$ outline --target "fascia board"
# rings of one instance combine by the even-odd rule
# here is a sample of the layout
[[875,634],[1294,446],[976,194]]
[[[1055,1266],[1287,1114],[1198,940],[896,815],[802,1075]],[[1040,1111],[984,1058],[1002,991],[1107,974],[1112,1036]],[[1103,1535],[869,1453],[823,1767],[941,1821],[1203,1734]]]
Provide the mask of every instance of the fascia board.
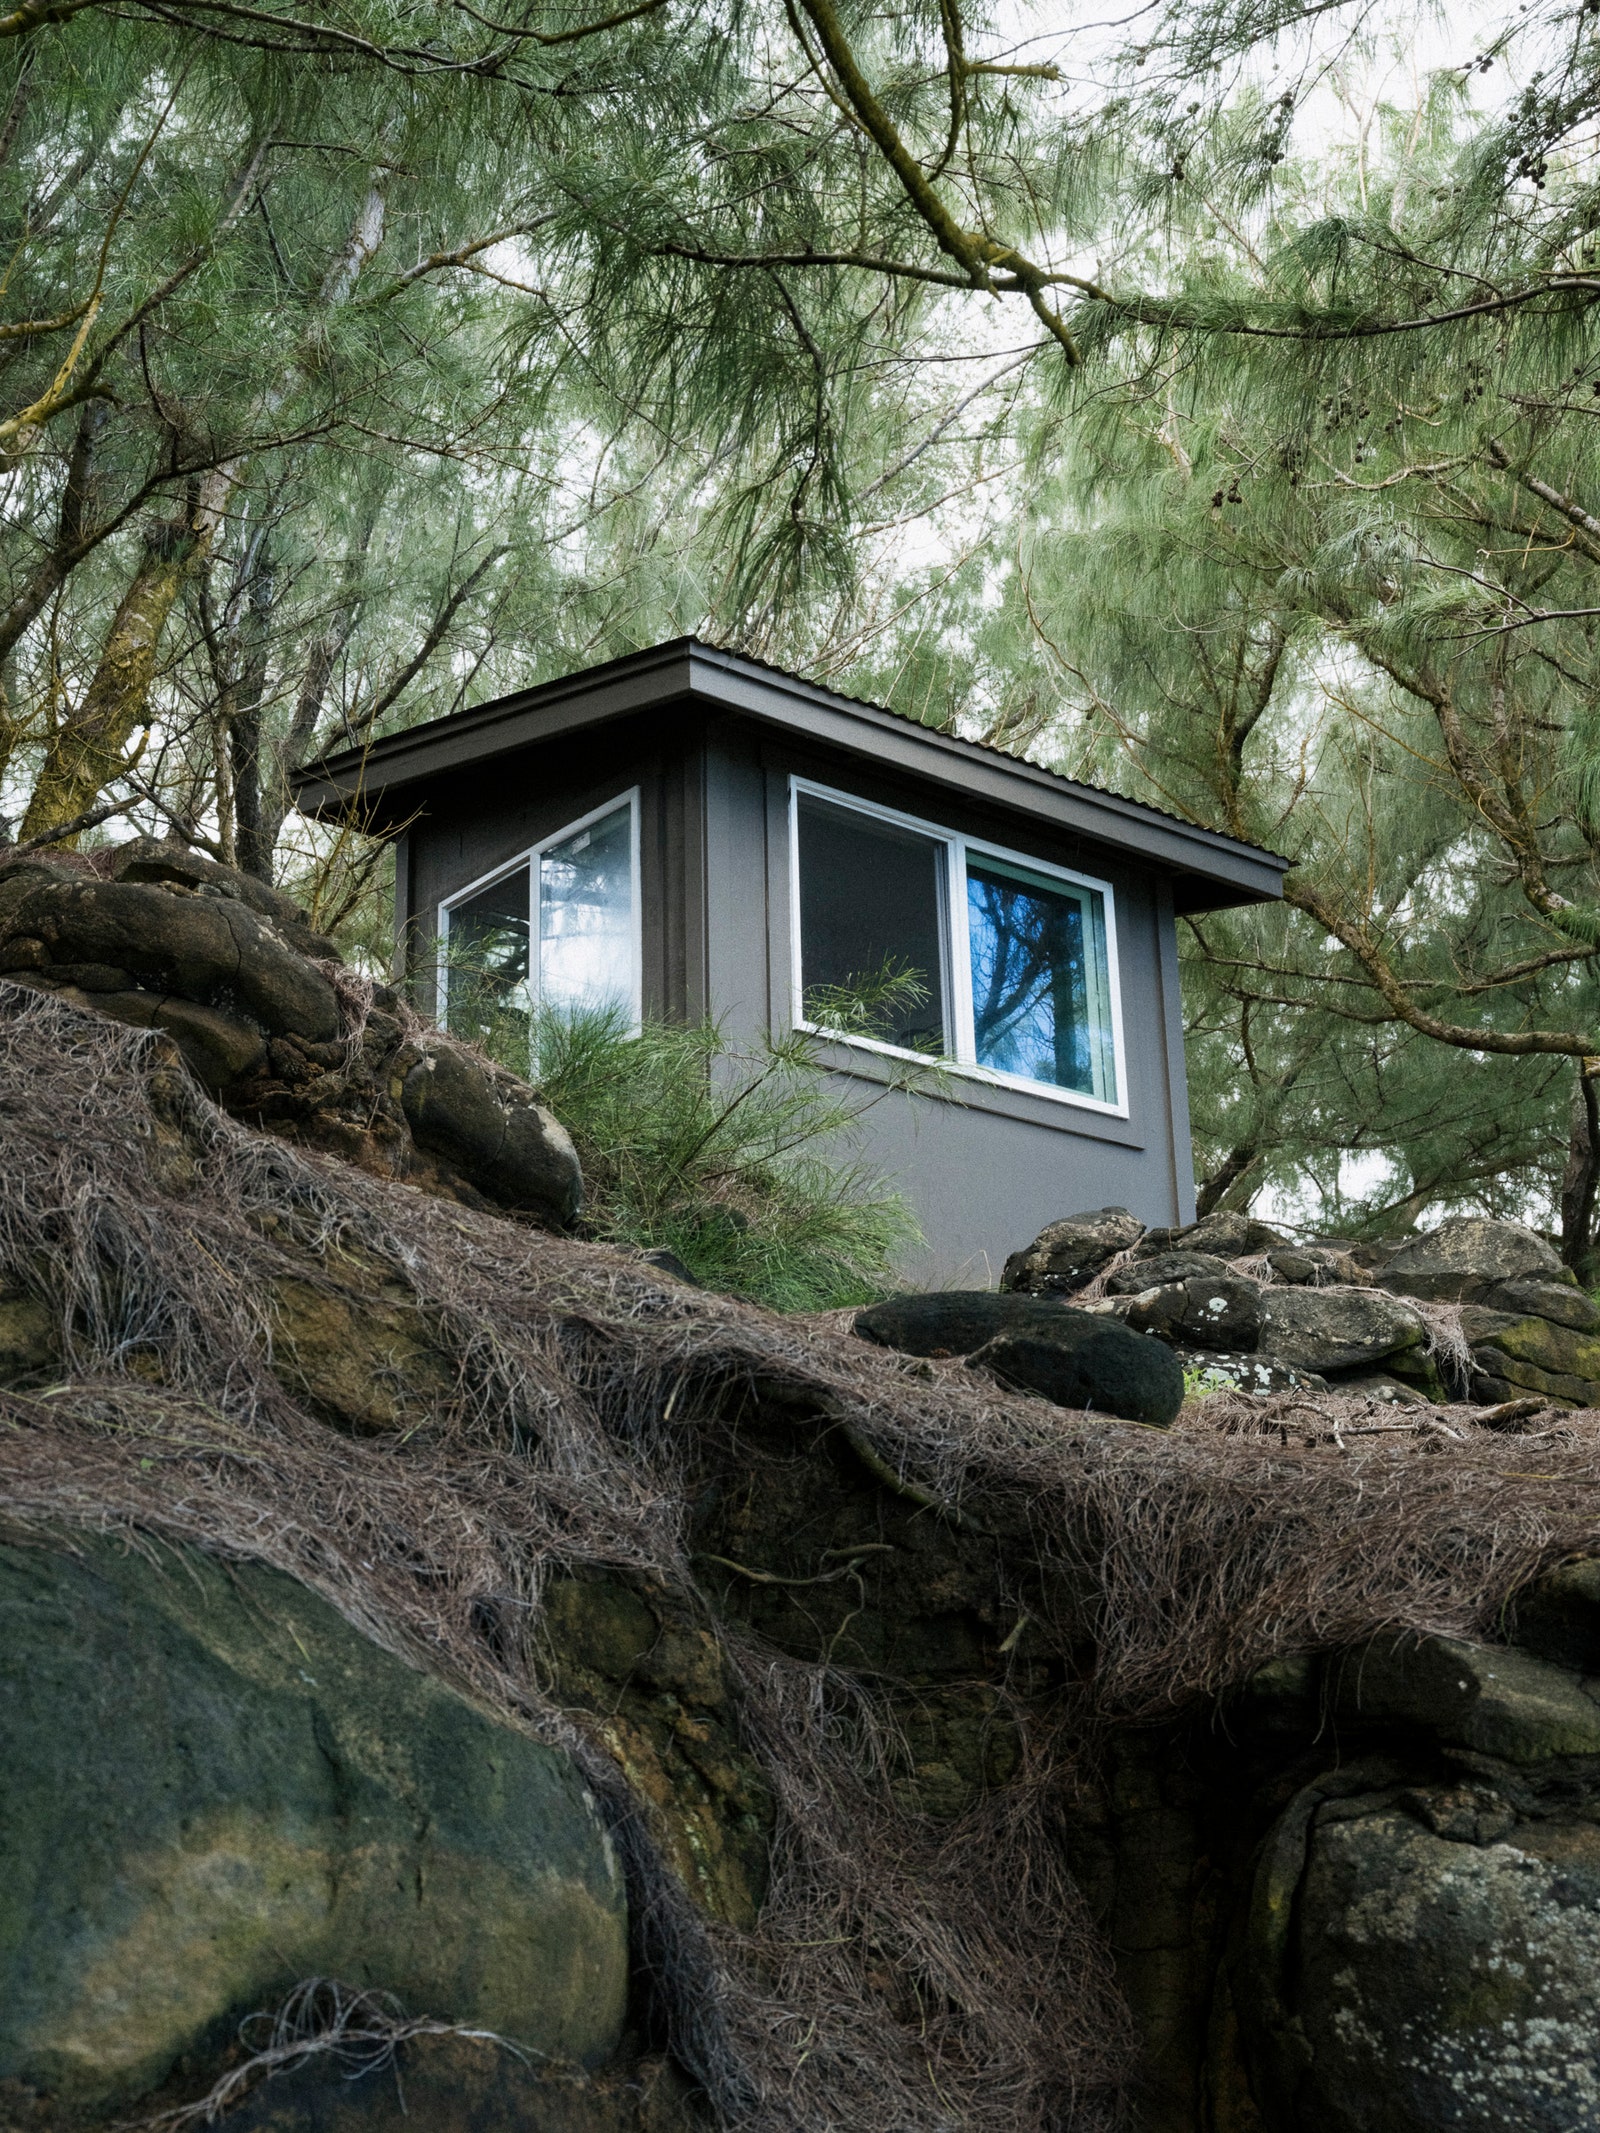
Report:
[[867,706],[830,701],[828,695],[716,664],[697,646],[694,693],[723,707],[782,727],[800,737],[824,742],[925,780],[1127,852],[1174,871],[1197,876],[1255,899],[1278,900],[1288,862],[1279,856],[1151,813],[1120,796],[1074,785],[1030,764],[997,759],[956,739]]
[[307,766],[293,781],[298,805],[309,814],[344,805],[362,785],[391,802],[379,812],[396,821],[408,810],[407,788],[628,715],[692,701],[780,728],[798,739],[824,744],[1145,860],[1186,878],[1178,907],[1197,910],[1234,902],[1278,900],[1289,861],[1246,844],[1166,818],[1120,796],[1071,783],[1034,765],[1005,757],[775,671],[766,672],[692,639],[679,639],[634,657],[389,737],[370,754],[350,749]]
[[664,707],[690,694],[691,670],[686,642],[678,641],[628,664],[623,671],[596,670],[593,679],[582,674],[387,737],[370,752],[348,749],[309,764],[291,777],[298,807],[308,815],[345,804],[365,783],[374,794],[404,793],[405,788],[629,714]]

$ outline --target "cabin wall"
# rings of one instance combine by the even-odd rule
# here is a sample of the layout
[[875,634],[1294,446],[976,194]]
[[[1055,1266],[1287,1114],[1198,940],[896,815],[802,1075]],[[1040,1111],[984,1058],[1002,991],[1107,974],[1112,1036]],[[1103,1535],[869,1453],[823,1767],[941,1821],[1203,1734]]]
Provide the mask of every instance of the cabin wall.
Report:
[[847,757],[795,746],[740,721],[711,725],[705,755],[705,868],[712,1009],[735,1035],[793,1027],[788,794],[793,774],[1108,881],[1115,893],[1129,1116],[1124,1119],[952,1073],[934,1093],[912,1094],[884,1086],[904,1065],[846,1044],[826,1046],[820,1056],[860,1093],[860,1152],[896,1182],[915,1208],[927,1243],[903,1268],[909,1281],[992,1286],[1008,1254],[1027,1244],[1046,1223],[1078,1209],[1120,1203],[1151,1225],[1192,1221],[1194,1201],[1173,910],[1165,876],[1129,855],[1029,829],[978,806],[963,806]]
[[788,783],[792,773],[1109,881],[1114,886],[1130,1115],[1125,1120],[952,1073],[942,1089],[916,1096],[884,1087],[904,1066],[851,1046],[829,1045],[819,1055],[861,1101],[860,1154],[895,1181],[916,1209],[927,1243],[902,1269],[909,1282],[985,1286],[998,1279],[1004,1260],[1050,1221],[1082,1208],[1121,1203],[1151,1225],[1192,1219],[1193,1200],[1173,912],[1165,872],[1130,853],[1087,843],[929,790],[912,779],[753,725],[680,704],[436,782],[398,857],[397,913],[408,980],[419,1008],[431,1012],[439,903],[636,784],[640,791],[645,1013],[676,1018],[715,1014],[736,1042],[792,1027]]
[[429,788],[426,812],[407,830],[397,862],[397,963],[421,1012],[436,1011],[435,962],[440,903],[515,860],[541,841],[637,785],[640,795],[643,997],[646,1014],[683,1018],[704,1014],[708,995],[704,870],[704,795],[703,719],[695,713],[667,709],[608,727],[602,736],[582,735],[448,779]]

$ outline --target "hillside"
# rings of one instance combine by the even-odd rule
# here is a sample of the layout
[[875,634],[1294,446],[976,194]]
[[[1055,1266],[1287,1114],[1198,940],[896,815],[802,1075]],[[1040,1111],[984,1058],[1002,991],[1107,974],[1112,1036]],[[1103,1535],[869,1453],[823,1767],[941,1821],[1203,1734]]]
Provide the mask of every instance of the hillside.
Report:
[[[637,1255],[548,1229],[471,1184],[468,1142],[402,1143],[410,1108],[370,1072],[374,999],[333,978],[320,1127],[311,1075],[270,1132],[217,1106],[155,1006],[102,1011],[78,961],[0,987],[0,1483],[7,1736],[0,1908],[0,2103],[19,2129],[210,2121],[296,2133],[397,2123],[615,2133],[726,2127],[1346,2129],[1588,2124],[1600,2071],[1592,2027],[1600,1841],[1600,1413],[1548,1408],[1509,1434],[1466,1405],[1388,1405],[1353,1392],[1191,1400],[1170,1430],[1064,1409],[962,1361],[894,1353],[831,1319],[786,1318],[694,1288]],[[178,998],[135,969],[125,995]]]

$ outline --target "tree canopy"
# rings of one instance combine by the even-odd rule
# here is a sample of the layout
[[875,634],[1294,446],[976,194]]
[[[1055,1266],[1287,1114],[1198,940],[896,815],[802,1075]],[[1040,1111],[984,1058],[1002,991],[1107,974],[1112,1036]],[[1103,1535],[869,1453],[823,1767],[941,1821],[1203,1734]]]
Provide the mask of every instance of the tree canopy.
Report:
[[1585,1269],[1594,1250],[1600,1067],[1600,744],[1593,684],[1600,556],[1599,206],[1594,159],[1600,16],[1545,0],[1502,23],[1486,13],[1397,78],[1378,9],[1175,0],[1110,28],[926,1],[871,10],[828,0],[622,7],[458,0],[32,0],[0,18],[0,216],[7,228],[0,401],[0,809],[23,844],[171,828],[260,875],[301,881],[324,922],[380,940],[382,848],[312,833],[287,806],[293,762],[685,628],[764,653],[1290,853],[1288,907],[1187,928],[1191,1055],[1204,1205],[1285,1194],[1381,1228],[1464,1203],[1535,1214]]

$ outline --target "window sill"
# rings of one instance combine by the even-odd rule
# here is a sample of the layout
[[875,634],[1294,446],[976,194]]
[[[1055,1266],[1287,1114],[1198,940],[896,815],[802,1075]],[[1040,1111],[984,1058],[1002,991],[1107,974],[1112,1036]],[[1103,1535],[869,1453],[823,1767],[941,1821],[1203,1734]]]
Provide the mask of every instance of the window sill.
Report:
[[1127,1106],[1112,1106],[1069,1092],[948,1060],[930,1060],[929,1056],[868,1038],[819,1029],[806,1023],[796,1023],[797,1031],[816,1040],[820,1063],[832,1070],[853,1073],[878,1082],[903,1078],[906,1067],[927,1069],[925,1081],[910,1091],[925,1099],[979,1110],[1061,1130],[1143,1147],[1146,1136],[1133,1128]]

